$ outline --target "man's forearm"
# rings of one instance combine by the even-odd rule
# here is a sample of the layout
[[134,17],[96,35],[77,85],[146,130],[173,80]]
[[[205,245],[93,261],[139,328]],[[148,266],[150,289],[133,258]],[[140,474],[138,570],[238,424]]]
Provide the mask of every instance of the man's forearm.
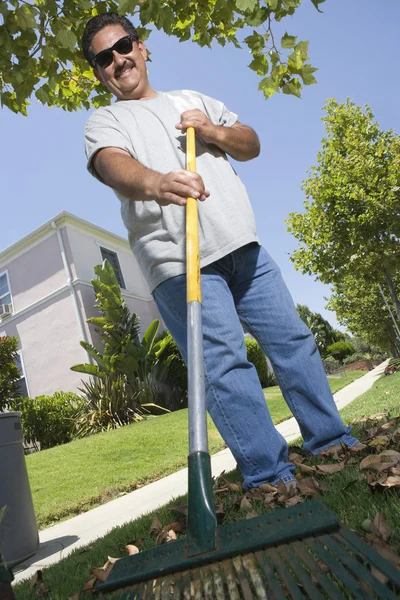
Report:
[[231,127],[215,126],[213,139],[209,139],[208,141],[215,144],[222,150],[231,156],[236,160],[241,161],[248,161],[258,156],[260,152],[260,145],[258,137],[254,130],[247,126],[241,124]]
[[145,167],[126,153],[117,149],[106,148],[99,151],[94,160],[94,166],[97,172],[106,184],[114,189],[125,197],[131,200],[157,200],[157,193],[162,175]]

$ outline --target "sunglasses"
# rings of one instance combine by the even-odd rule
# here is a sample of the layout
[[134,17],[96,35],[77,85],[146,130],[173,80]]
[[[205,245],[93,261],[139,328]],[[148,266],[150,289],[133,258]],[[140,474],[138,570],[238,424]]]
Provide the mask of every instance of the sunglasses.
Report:
[[92,58],[92,67],[95,67],[96,63],[100,68],[106,68],[114,61],[113,51],[116,51],[118,54],[123,55],[129,54],[132,50],[134,41],[130,34],[121,38],[111,47],[104,50],[100,52]]

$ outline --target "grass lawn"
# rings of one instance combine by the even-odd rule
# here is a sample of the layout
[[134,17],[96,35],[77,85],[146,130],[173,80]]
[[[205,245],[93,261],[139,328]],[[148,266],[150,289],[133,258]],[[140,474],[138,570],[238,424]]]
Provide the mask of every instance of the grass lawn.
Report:
[[[327,484],[328,489],[322,493],[322,501],[333,510],[347,526],[362,532],[362,525],[366,519],[372,520],[377,512],[382,512],[392,531],[390,543],[397,553],[400,549],[400,507],[398,490],[373,491],[364,479],[360,478],[359,461],[368,454],[378,453],[383,449],[370,445],[359,455],[346,455],[346,466],[342,471],[327,475],[314,474],[316,480]],[[51,588],[51,600],[65,600],[78,591],[89,578],[90,568],[102,566],[107,560],[107,556],[120,557],[122,547],[141,538],[141,550],[155,545],[155,536],[150,534],[151,523],[156,513],[162,525],[176,521],[177,513],[165,507],[151,514],[116,529],[87,547],[75,551],[61,562],[43,571],[43,580]],[[393,417],[400,415],[400,373],[391,377],[382,378],[367,392],[342,411],[342,415],[346,423],[363,415],[368,416],[385,410]],[[216,503],[223,503],[225,511],[221,518],[221,523],[244,518],[250,507],[240,509],[238,505],[243,495],[236,491],[217,497]],[[33,600],[35,594],[29,590],[29,582],[15,585],[16,600]],[[371,427],[371,423],[359,423],[354,426],[353,431],[363,439],[367,437],[367,429]],[[266,511],[264,501],[255,501],[250,494],[249,499],[252,510],[259,513]],[[309,457],[304,460],[310,467],[316,463],[336,462],[331,459]],[[400,435],[392,435],[388,448],[400,450]],[[229,475],[229,480],[240,481],[240,474],[236,470]],[[173,504],[186,503],[186,498],[176,500]],[[304,479],[310,475],[303,475]]]
[[[275,387],[264,388],[264,394],[275,424],[277,424],[291,417],[293,415],[284,400],[281,392],[279,386],[273,386]],[[347,371],[343,377],[328,377],[329,384],[333,394],[351,383],[366,373],[368,371]]]
[[[43,529],[58,520],[71,516],[114,498],[120,493],[134,490],[139,486],[172,473],[187,465],[187,409],[149,419],[106,433],[99,434],[27,456],[27,466],[39,529]],[[285,402],[278,387],[265,389],[267,401],[275,424],[292,416]],[[225,444],[210,419],[208,419],[210,452],[212,454],[224,448]],[[356,371],[343,378],[329,380],[333,391],[337,391],[338,385],[345,386],[364,372]]]

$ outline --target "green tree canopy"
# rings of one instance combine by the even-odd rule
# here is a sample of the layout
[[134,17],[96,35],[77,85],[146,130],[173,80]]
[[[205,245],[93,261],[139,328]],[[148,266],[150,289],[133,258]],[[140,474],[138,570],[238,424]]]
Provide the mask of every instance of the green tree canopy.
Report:
[[[393,321],[380,292],[377,283],[372,284],[364,278],[359,278],[349,275],[333,287],[333,293],[328,303],[327,308],[336,312],[339,322],[355,335],[386,352],[398,357],[400,349],[400,344],[397,337]],[[390,305],[389,296],[387,300]]]
[[303,186],[306,196],[304,213],[293,213],[289,216],[288,229],[297,239],[299,243],[291,258],[297,268],[306,273],[316,275],[323,283],[336,283],[349,273],[372,277],[378,272],[395,273],[399,262],[400,210],[400,137],[391,130],[384,132],[380,128],[368,106],[363,109],[348,100],[343,105],[330,98],[325,105],[326,136],[322,141],[322,147],[318,155],[318,164],[313,167]]
[[[89,18],[103,12],[110,11],[132,17],[142,39],[146,40],[150,33],[149,24],[182,41],[191,40],[202,46],[210,46],[214,40],[223,46],[232,42],[236,47],[246,46],[253,56],[249,67],[261,77],[259,88],[267,99],[277,91],[300,97],[302,86],[316,83],[313,73],[317,70],[308,62],[308,41],[298,41],[296,36],[286,33],[278,40],[274,34],[274,23],[293,15],[300,5],[301,0],[164,0],[104,0],[96,3],[89,0],[6,0],[0,3],[0,103],[15,112],[26,114],[30,98],[34,95],[42,103],[71,111],[85,107],[107,105],[112,96],[99,84],[85,60],[79,46],[84,27]],[[317,10],[325,0],[311,0]],[[249,34],[242,40],[241,32]]]

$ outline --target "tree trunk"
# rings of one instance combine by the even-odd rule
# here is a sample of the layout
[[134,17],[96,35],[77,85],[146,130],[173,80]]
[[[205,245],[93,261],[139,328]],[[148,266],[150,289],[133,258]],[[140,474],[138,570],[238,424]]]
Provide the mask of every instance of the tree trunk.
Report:
[[383,270],[388,287],[389,288],[390,296],[392,300],[398,320],[400,321],[400,301],[393,284],[393,280],[389,271],[384,267]]

